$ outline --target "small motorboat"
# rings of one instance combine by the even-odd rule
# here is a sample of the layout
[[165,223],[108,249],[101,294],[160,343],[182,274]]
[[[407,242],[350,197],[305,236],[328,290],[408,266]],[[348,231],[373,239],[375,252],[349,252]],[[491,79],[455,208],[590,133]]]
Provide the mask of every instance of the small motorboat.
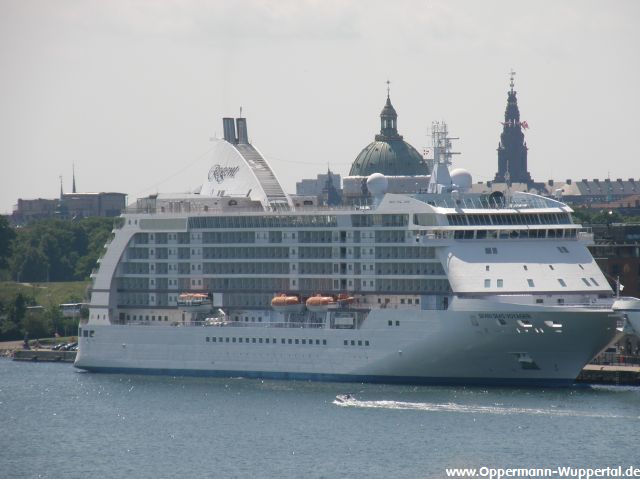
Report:
[[355,398],[352,394],[348,393],[346,394],[340,394],[336,396],[335,401],[339,403],[344,404],[349,403],[355,400]]

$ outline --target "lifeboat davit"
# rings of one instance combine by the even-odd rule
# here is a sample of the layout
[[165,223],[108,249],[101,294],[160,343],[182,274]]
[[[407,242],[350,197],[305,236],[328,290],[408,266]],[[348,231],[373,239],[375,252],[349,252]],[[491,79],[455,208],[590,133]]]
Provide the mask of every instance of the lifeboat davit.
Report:
[[206,294],[198,293],[183,293],[178,296],[177,304],[178,308],[184,311],[194,311],[205,312],[211,310],[212,306],[212,301],[210,297]]
[[307,299],[306,306],[309,311],[315,312],[319,312],[326,311],[328,308],[336,305],[335,299],[331,296],[322,296],[318,294]]
[[338,304],[342,307],[346,306],[350,304],[354,301],[354,297],[348,295],[348,294],[344,293],[340,293],[339,295],[338,293],[337,300]]
[[304,309],[305,305],[301,302],[299,297],[295,296],[289,296],[285,294],[280,294],[272,299],[271,304],[272,308],[277,311],[290,312],[298,312]]

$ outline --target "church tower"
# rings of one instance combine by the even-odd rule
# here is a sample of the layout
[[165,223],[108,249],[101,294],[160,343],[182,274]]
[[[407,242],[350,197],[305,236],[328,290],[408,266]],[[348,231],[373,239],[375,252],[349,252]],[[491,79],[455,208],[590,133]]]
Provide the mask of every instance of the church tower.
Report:
[[503,129],[497,151],[498,153],[498,171],[495,176],[494,182],[501,183],[524,183],[531,185],[533,181],[527,169],[527,153],[528,149],[524,137],[523,129],[529,128],[526,121],[521,122],[516,93],[514,89],[514,80],[515,72],[511,70],[510,81],[510,87],[503,125]]

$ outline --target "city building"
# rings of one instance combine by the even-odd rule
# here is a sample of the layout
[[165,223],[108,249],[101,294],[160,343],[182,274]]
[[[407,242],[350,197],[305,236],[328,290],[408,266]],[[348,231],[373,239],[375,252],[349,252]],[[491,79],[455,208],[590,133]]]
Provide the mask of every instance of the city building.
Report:
[[64,193],[62,185],[62,177],[60,181],[60,196],[56,199],[24,199],[20,198],[14,208],[11,219],[14,224],[27,224],[34,221],[52,218],[67,218],[74,219],[86,217],[113,217],[118,216],[126,209],[126,194],[115,192],[81,193],[76,192],[75,171],[73,175],[72,193]]

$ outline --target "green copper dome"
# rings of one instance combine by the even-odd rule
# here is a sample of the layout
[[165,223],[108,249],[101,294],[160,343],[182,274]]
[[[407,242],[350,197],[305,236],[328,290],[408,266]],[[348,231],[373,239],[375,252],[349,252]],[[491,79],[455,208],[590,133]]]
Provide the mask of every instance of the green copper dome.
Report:
[[353,163],[349,175],[354,176],[366,176],[376,173],[392,176],[404,176],[427,175],[429,171],[422,157],[415,148],[403,140],[402,136],[397,133],[397,115],[388,96],[386,103],[380,115],[381,121],[381,133],[375,136],[375,140],[362,150]]

